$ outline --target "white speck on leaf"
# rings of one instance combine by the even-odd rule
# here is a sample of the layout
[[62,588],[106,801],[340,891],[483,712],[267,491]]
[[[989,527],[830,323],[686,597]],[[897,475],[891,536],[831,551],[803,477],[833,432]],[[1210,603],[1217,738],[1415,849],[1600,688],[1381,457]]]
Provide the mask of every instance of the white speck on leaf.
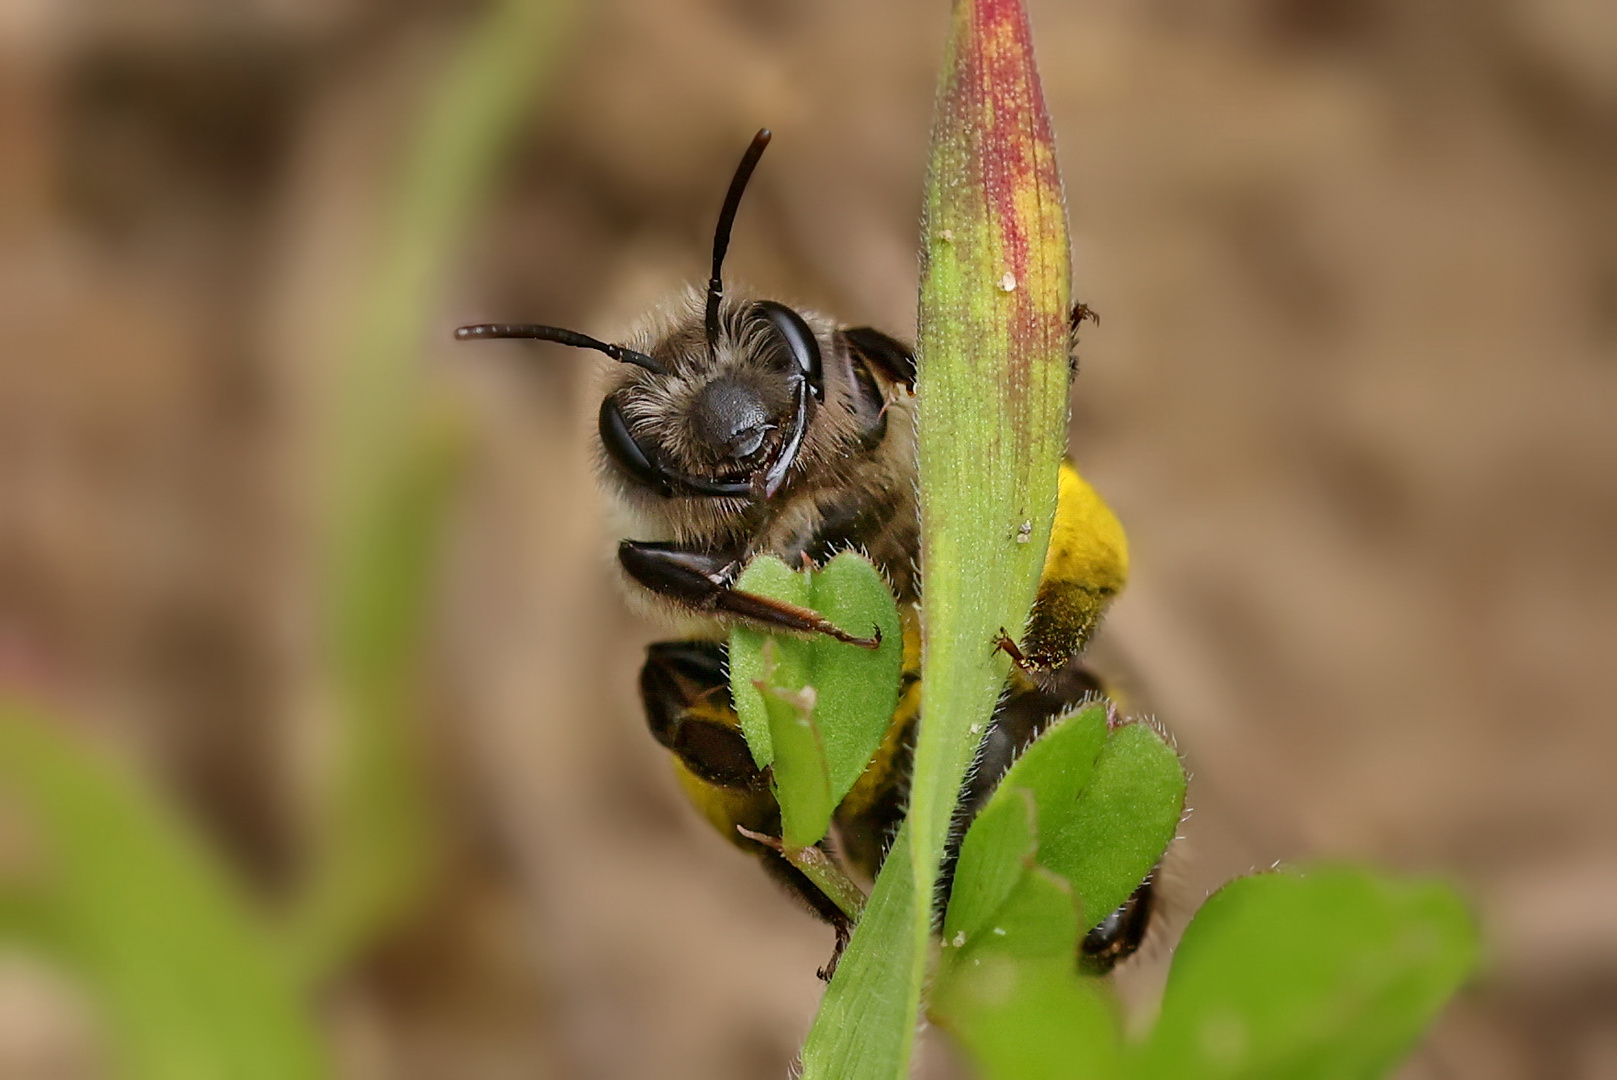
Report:
[[1000,936],[1004,936],[1008,933],[1004,928],[998,927],[994,927],[992,932],[996,935]]
[[952,940],[953,947],[960,948],[965,944],[966,938],[964,931],[958,931]]
[[1002,277],[999,282],[999,288],[1003,291],[1007,293],[1013,292],[1017,286],[1017,281],[1013,273],[1007,271]]

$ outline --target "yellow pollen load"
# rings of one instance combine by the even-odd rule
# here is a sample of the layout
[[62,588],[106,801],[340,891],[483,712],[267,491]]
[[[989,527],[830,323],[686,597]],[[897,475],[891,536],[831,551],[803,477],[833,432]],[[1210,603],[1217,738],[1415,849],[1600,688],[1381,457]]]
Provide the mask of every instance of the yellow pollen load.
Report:
[[1054,523],[1042,579],[1084,583],[1090,590],[1117,593],[1126,583],[1128,572],[1128,546],[1125,532],[1112,510],[1070,462],[1063,462],[1059,476],[1058,514]]

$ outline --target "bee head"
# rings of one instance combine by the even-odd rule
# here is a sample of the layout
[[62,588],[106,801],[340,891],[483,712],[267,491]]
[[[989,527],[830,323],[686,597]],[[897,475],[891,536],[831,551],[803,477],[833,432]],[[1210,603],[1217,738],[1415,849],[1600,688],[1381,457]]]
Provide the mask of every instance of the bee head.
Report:
[[[800,312],[773,300],[739,300],[725,296],[721,270],[740,198],[771,136],[767,129],[758,131],[733,176],[715,231],[711,274],[705,292],[693,292],[681,308],[637,336],[633,347],[603,342],[577,332],[549,326],[496,324],[461,327],[457,338],[533,338],[597,350],[627,365],[603,399],[598,418],[599,437],[607,460],[626,485],[667,498],[682,497],[769,500],[781,489],[802,451],[812,412],[826,401],[821,345],[835,350],[835,328],[823,320],[818,332]],[[879,407],[870,424],[881,426]]]
[[603,342],[576,332],[549,326],[497,324],[461,327],[456,338],[534,338],[597,350],[638,369],[604,398],[598,420],[601,443],[609,458],[628,478],[663,496],[770,498],[780,489],[800,450],[807,427],[811,399],[824,401],[820,344],[801,314],[775,301],[725,303],[721,270],[741,196],[772,135],[764,128],[756,134],[733,175],[715,231],[711,275],[699,311],[694,310],[646,351]]
[[657,367],[625,372],[618,385],[603,398],[598,420],[600,442],[609,460],[629,479],[664,497],[686,496],[768,499],[780,489],[798,458],[812,412],[824,398],[820,341],[805,319],[793,309],[773,301],[721,302],[718,328],[710,349],[702,312],[693,296],[672,327],[647,347]]

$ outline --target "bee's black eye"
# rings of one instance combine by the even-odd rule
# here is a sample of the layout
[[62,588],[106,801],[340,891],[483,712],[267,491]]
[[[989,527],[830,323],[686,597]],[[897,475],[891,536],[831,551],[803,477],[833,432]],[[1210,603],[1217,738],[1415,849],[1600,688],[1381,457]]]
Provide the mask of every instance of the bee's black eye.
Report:
[[797,370],[803,377],[816,400],[823,402],[824,396],[821,355],[817,339],[802,317],[792,309],[778,302],[765,300],[756,302],[753,308],[759,315],[769,321],[785,343]]
[[666,497],[674,493],[673,485],[663,470],[653,463],[644,449],[634,438],[614,396],[608,395],[603,399],[598,418],[599,435],[608,454],[631,476]]

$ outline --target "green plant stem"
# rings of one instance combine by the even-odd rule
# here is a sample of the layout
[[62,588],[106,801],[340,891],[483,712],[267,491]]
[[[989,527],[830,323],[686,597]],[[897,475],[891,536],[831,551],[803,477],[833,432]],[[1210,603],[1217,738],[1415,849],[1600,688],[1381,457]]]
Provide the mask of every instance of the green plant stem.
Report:
[[1031,605],[1055,513],[1057,469],[1064,446],[1067,386],[1068,240],[1051,134],[1038,83],[1025,13],[1017,0],[957,0],[938,93],[926,190],[918,358],[918,435],[922,530],[924,712],[915,758],[909,815],[806,1043],[803,1059],[806,1080],[905,1077],[930,949],[933,888],[962,778],[991,715],[1008,668],[993,646],[999,629],[1019,630]]

